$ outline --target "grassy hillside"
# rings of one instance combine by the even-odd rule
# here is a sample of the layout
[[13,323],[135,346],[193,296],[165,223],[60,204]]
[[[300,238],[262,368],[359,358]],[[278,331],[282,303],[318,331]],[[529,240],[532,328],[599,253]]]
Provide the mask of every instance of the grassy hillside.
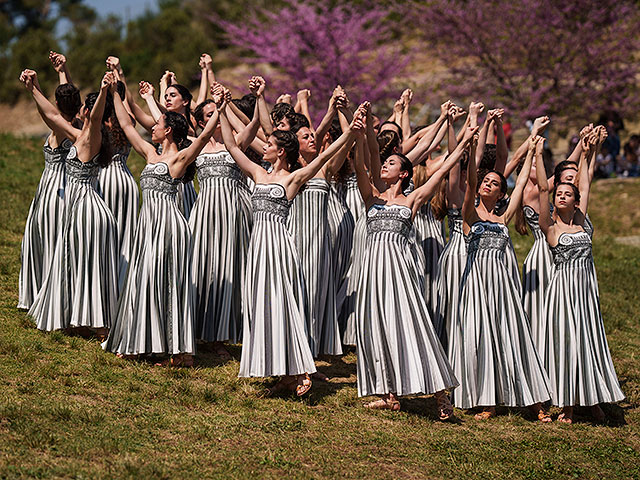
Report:
[[[233,348],[235,360],[221,365],[210,352],[199,352],[196,369],[158,369],[147,363],[122,361],[102,351],[96,341],[37,331],[25,314],[16,310],[20,243],[28,208],[42,169],[41,141],[0,135],[0,460],[0,478],[336,478],[462,478],[467,479],[640,478],[640,335],[638,309],[640,302],[640,248],[618,244],[616,238],[640,235],[640,181],[600,183],[595,186],[590,214],[596,227],[595,253],[604,317],[612,354],[627,400],[619,405],[604,407],[610,418],[608,425],[594,425],[579,412],[574,426],[537,424],[525,411],[502,409],[499,418],[480,424],[471,415],[459,410],[457,424],[437,423],[433,398],[403,399],[401,413],[365,411],[355,389],[355,353],[320,364],[332,380],[327,384],[315,383],[310,396],[302,401],[289,397],[262,399],[257,394],[270,382],[237,380],[239,348]],[[524,258],[533,238],[513,236],[520,263]],[[130,161],[137,177],[143,164],[137,156]]]

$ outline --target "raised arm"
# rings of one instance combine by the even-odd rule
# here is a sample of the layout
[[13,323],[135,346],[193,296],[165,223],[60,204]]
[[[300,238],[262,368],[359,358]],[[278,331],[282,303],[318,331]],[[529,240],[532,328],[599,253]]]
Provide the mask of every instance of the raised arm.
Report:
[[37,77],[37,72],[27,69],[20,74],[20,80],[32,95],[36,104],[38,110],[43,120],[51,130],[55,133],[57,137],[64,138],[68,138],[75,143],[81,131],[72,126],[60,113],[54,105],[50,103],[48,99],[41,92]]
[[536,153],[535,157],[537,182],[539,199],[539,224],[540,228],[546,235],[553,223],[550,211],[549,198],[549,184],[542,155],[542,148],[536,148]]
[[[371,109],[371,105],[367,102],[365,102],[364,107],[365,116],[366,140],[367,143],[366,148],[369,154],[369,173],[373,184],[379,193],[387,189],[387,185],[380,179],[381,161],[378,142],[375,133],[373,126],[373,121]],[[366,166],[367,157],[365,152],[363,152],[363,160]]]
[[409,195],[409,199],[412,200],[412,208],[414,216],[422,205],[424,205],[435,193],[439,187],[441,181],[447,174],[460,160],[467,146],[477,132],[478,128],[468,128],[462,140],[457,146],[455,150],[448,155],[440,168],[430,176],[428,180],[421,186],[417,188]]
[[[441,105],[441,110],[440,115],[434,124],[431,126],[430,131],[421,138],[416,147],[406,154],[407,158],[415,165],[421,162],[430,152],[434,143],[440,133],[440,142],[447,132],[445,121],[446,123],[448,111],[452,104],[450,100]],[[445,127],[443,133],[441,130],[444,125]]]
[[[462,209],[463,222],[469,227],[473,225],[476,221],[480,220],[476,210],[475,203],[477,184],[477,179],[476,152],[477,140],[474,136],[471,146],[467,168],[467,184]],[[477,124],[475,127],[467,127],[470,128],[477,128]]]
[[292,185],[296,191],[307,181],[312,178],[333,155],[337,154],[342,147],[347,144],[352,144],[355,138],[355,134],[354,130],[360,128],[364,127],[362,119],[357,117],[349,128],[343,132],[341,136],[308,164],[292,173]]
[[504,173],[508,159],[508,148],[504,132],[503,123],[504,109],[498,109],[498,112],[495,117],[494,122],[497,133],[496,144],[496,161],[494,169],[499,172]]
[[[327,111],[320,123],[315,131],[315,137],[318,142],[321,143],[329,130],[331,126],[332,122],[334,118],[337,113],[337,104],[343,102],[344,102],[344,98],[339,96],[337,93],[337,87],[333,93],[330,99]],[[319,149],[321,145],[319,144],[318,147]]]
[[403,138],[408,138],[411,134],[411,128],[409,112],[410,108],[410,104],[413,97],[413,93],[411,89],[405,89],[401,95],[403,109],[400,115],[400,123],[403,133]]
[[139,93],[141,97],[145,100],[153,118],[155,124],[160,118],[163,114],[163,112],[160,108],[155,99],[154,94],[155,93],[154,88],[150,83],[142,80],[139,84]]
[[264,96],[264,92],[266,87],[266,83],[263,77],[255,76],[250,80],[250,89],[253,81],[257,87],[254,92],[257,97],[256,101],[259,107],[259,118],[262,129],[267,137],[272,134],[274,129],[269,114],[269,109]]
[[[250,122],[239,133],[236,138],[236,141],[240,148],[244,151],[256,140],[256,136],[259,128],[260,127],[258,107],[257,101],[254,108],[254,114]],[[264,143],[260,140],[258,140],[261,146]]]
[[[180,151],[178,158],[179,163],[181,163],[184,168],[194,161],[200,153],[213,134],[218,124],[219,118],[219,112],[217,109],[210,117],[201,133],[196,137],[188,147]],[[222,104],[222,100],[218,99],[217,103]]]
[[115,112],[119,123],[133,149],[146,160],[156,152],[153,146],[142,138],[135,128],[133,121],[122,100],[115,90],[115,81],[108,86],[113,95]]
[[206,99],[208,91],[208,82],[206,62],[212,63],[211,58],[207,53],[202,53],[199,59],[199,64],[201,75],[199,88],[198,95],[196,101],[196,105],[200,104]]
[[509,200],[509,204],[506,210],[502,216],[504,224],[508,224],[515,214],[517,209],[521,208],[521,204],[523,192],[528,180],[535,150],[538,143],[544,140],[542,137],[536,136],[534,141],[530,142],[526,158],[522,169],[517,178],[516,183]]
[[358,132],[357,134],[354,166],[356,175],[357,183],[362,198],[366,206],[369,207],[373,201],[374,191],[374,187],[371,182],[371,180],[367,172],[365,164],[364,152],[366,147],[363,133]]
[[311,116],[309,112],[308,101],[311,95],[310,89],[303,89],[297,92],[297,102],[294,108],[295,111],[305,116],[309,122],[311,130],[315,133]]
[[49,58],[59,76],[59,84],[73,84],[67,65],[66,57],[59,53],[53,51],[49,51]]
[[488,131],[492,124],[496,114],[497,114],[497,110],[489,110],[482,126],[479,131],[479,135],[478,146],[476,152],[476,164],[479,165],[483,157],[486,144],[487,135]]
[[218,109],[223,141],[226,148],[244,173],[250,177],[257,183],[257,177],[261,171],[264,172],[264,169],[249,159],[237,144],[230,124],[226,114],[226,102]]

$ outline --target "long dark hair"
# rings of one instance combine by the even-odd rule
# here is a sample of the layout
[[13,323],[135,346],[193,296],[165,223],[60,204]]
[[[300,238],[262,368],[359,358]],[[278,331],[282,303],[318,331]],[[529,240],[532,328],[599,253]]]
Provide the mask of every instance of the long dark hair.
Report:
[[57,106],[61,113],[70,117],[75,117],[78,113],[82,105],[79,89],[72,84],[66,83],[58,86],[55,91],[55,97]]
[[[102,167],[108,166],[111,161],[113,156],[109,130],[105,124],[105,121],[108,120],[113,113],[113,100],[109,101],[109,95],[107,95],[107,100],[101,122],[101,143],[100,150],[97,157],[97,163]],[[92,92],[87,95],[83,106],[91,112],[99,95],[97,92]]]
[[[176,112],[171,112],[169,111],[164,113],[165,126],[172,128],[172,137],[179,150],[186,148],[192,143],[188,138],[189,126],[186,119],[183,115]],[[193,161],[187,168],[182,178],[183,184],[193,180],[196,170],[195,164]]]
[[189,101],[185,109],[185,115],[188,126],[195,131],[195,128],[191,120],[191,106],[190,108],[192,97],[193,99],[191,92],[185,86],[178,84],[173,84],[169,86],[168,85],[167,90],[170,88],[175,88],[184,100]]
[[284,131],[274,130],[272,134],[276,142],[277,146],[285,150],[288,169],[291,172],[300,168],[299,159],[299,143],[296,135],[290,131]]

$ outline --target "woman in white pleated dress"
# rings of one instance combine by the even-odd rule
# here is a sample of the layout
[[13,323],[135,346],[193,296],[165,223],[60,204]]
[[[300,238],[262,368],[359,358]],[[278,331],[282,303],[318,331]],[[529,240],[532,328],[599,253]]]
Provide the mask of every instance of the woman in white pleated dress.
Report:
[[356,170],[358,177],[358,185],[367,209],[367,236],[358,283],[356,307],[358,396],[377,395],[380,399],[367,403],[366,408],[400,410],[399,396],[421,394],[436,394],[440,420],[447,420],[453,416],[453,409],[445,392],[459,385],[435,332],[423,294],[420,269],[411,251],[412,221],[418,211],[434,194],[445,175],[459,160],[462,153],[471,141],[477,129],[469,129],[461,143],[424,185],[405,195],[412,173],[412,162],[402,154],[392,154],[382,166],[375,154],[371,159],[372,180],[364,168],[364,140],[359,137],[356,155]]
[[347,131],[325,151],[304,167],[298,169],[299,147],[296,135],[290,132],[274,131],[264,148],[263,158],[273,166],[269,172],[249,159],[237,145],[223,109],[221,119],[223,139],[228,150],[239,166],[256,184],[252,196],[254,221],[248,253],[244,288],[243,317],[243,343],[239,377],[266,377],[279,376],[283,378],[269,391],[293,390],[299,396],[308,392],[312,386],[310,377],[316,370],[306,331],[306,319],[309,314],[300,262],[293,239],[287,229],[287,219],[292,200],[302,186],[318,172],[325,163],[347,143],[352,141],[354,135],[351,129]]
[[118,120],[132,146],[147,162],[141,176],[143,203],[139,218],[129,267],[118,306],[117,315],[109,336],[103,347],[121,357],[132,358],[145,354],[171,355],[160,365],[192,366],[195,347],[194,325],[195,299],[191,268],[192,243],[190,231],[186,220],[179,210],[176,199],[179,184],[214,131],[218,118],[215,114],[209,119],[202,133],[188,145],[188,124],[183,116],[174,112],[166,112],[152,129],[152,141],[162,145],[162,154],[158,154],[154,146],[139,135],[120,97],[116,95],[114,101]]
[[599,404],[621,401],[625,397],[620,387],[608,346],[600,308],[598,287],[592,255],[592,230],[586,227],[586,213],[589,199],[590,181],[589,167],[593,168],[595,152],[606,137],[605,129],[598,128],[582,139],[583,148],[580,161],[579,188],[569,182],[559,182],[553,188],[554,218],[549,213],[549,188],[541,155],[537,155],[537,168],[540,209],[539,224],[550,246],[555,267],[547,288],[540,332],[540,353],[550,377],[552,404],[563,408],[558,421],[569,424],[573,422],[573,407],[578,406],[590,407],[593,417],[599,421],[604,420],[604,414]]

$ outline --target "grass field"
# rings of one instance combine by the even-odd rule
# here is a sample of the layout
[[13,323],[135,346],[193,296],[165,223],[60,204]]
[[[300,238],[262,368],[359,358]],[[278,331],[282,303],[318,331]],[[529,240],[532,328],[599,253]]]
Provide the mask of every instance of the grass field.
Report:
[[[232,348],[235,360],[221,365],[211,353],[199,352],[196,368],[171,370],[120,360],[102,351],[97,341],[37,331],[25,313],[16,310],[20,243],[28,208],[42,169],[41,141],[0,135],[0,468],[0,478],[465,478],[547,479],[552,478],[618,479],[640,478],[640,320],[640,248],[617,243],[616,238],[640,235],[640,181],[596,183],[590,210],[596,230],[594,249],[606,328],[615,364],[627,401],[604,408],[609,417],[608,425],[595,425],[578,412],[576,425],[538,424],[524,411],[504,409],[497,418],[482,424],[463,411],[457,411],[458,423],[444,425],[436,421],[435,401],[431,398],[403,399],[401,413],[366,411],[355,390],[355,353],[320,365],[332,379],[328,384],[315,383],[310,396],[303,400],[287,398],[260,399],[257,395],[269,382],[237,380],[239,348]],[[521,263],[533,238],[513,236]],[[143,165],[137,156],[130,161],[136,178]]]

